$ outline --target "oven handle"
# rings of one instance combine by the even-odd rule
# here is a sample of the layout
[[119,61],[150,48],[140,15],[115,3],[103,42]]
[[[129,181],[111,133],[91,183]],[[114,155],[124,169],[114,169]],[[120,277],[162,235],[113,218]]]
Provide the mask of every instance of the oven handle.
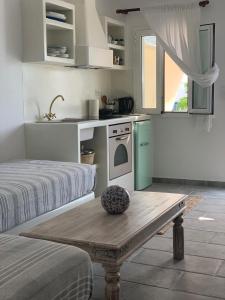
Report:
[[124,136],[126,137],[120,137],[116,138],[116,141],[121,141],[126,140],[130,137],[128,136]]

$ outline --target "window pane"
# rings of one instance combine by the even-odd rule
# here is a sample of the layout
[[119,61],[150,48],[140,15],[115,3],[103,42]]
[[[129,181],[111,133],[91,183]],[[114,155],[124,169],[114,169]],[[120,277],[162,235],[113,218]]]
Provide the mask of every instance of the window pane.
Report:
[[[210,43],[210,39],[209,30],[200,30],[200,43],[201,55],[202,73],[207,72],[211,64],[211,59]],[[203,88],[194,82],[193,85],[194,85],[193,92],[193,109],[207,109],[208,107],[208,98],[209,100],[211,90],[208,88]]]
[[143,37],[142,38],[142,90],[143,104],[143,108],[147,108],[152,109],[156,108],[157,103],[156,102],[156,56],[157,58],[156,49],[156,37],[154,36],[145,36]]
[[188,77],[179,67],[168,55],[169,54],[165,53],[165,87],[164,91],[165,99],[165,112],[187,112],[188,110],[188,95],[187,91],[188,87]]
[[210,89],[208,88],[203,88],[199,86],[199,85],[194,82],[193,85],[194,85],[193,92],[193,109],[207,109],[208,107],[208,101],[207,101],[210,95]]

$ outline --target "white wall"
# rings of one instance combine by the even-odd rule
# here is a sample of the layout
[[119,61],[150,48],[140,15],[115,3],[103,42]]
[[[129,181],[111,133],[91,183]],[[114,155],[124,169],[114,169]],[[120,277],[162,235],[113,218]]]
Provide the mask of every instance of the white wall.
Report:
[[49,110],[49,106],[52,100],[56,95],[60,94],[64,96],[65,102],[60,101],[56,102],[53,108],[53,112],[56,112],[57,118],[72,117],[79,117],[86,116],[88,112],[87,107],[87,99],[101,98],[99,96],[104,94],[109,95],[111,92],[111,79],[109,71],[91,70],[83,70],[71,69],[60,67],[49,67],[40,65],[24,64],[23,67],[23,75],[24,83],[23,87],[24,91],[25,111],[25,121],[36,121]]
[[22,74],[21,53],[22,49],[21,38],[20,2],[19,0],[1,0],[0,3],[0,162],[12,159],[24,157],[24,141],[23,118],[22,80]]
[[[215,115],[213,121],[213,128],[209,133],[207,130],[208,121],[207,117],[163,117],[165,116],[154,117],[154,176],[165,178],[177,178],[201,180],[208,180],[225,181],[225,61],[224,57],[225,41],[224,31],[225,23],[224,15],[225,7],[225,0],[213,0],[210,5],[202,10],[203,14],[202,23],[216,22],[216,60],[221,70],[220,77],[215,86]],[[125,94],[131,92],[131,88],[132,72],[130,72],[129,77],[126,75],[123,80],[113,77],[113,86],[114,90]],[[126,18],[129,25],[130,36],[132,41],[132,30],[138,27],[147,27],[140,13],[133,13]],[[136,1],[124,0],[120,0],[120,7],[126,8],[138,6]],[[137,3],[142,7],[147,7],[150,1],[142,0]],[[140,98],[135,100],[140,103]]]

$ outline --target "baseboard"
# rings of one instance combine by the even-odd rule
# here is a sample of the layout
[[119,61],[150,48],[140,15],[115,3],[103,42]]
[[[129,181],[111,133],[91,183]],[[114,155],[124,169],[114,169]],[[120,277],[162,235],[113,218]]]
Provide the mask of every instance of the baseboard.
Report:
[[155,178],[157,177],[153,178],[153,183],[176,184],[187,185],[202,186],[211,187],[215,187],[224,188],[225,186],[225,182],[215,181],[194,180],[184,179],[165,178]]

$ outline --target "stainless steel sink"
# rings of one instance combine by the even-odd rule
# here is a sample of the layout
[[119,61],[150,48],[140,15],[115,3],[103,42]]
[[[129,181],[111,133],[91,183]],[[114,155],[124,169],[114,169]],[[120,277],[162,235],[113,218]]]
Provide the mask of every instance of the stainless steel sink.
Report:
[[38,123],[76,123],[80,122],[91,121],[90,119],[86,118],[66,118],[62,119],[58,119],[49,121],[47,120],[42,120],[36,122]]
[[76,123],[80,122],[91,121],[91,119],[85,118],[65,118],[61,120],[61,122]]

